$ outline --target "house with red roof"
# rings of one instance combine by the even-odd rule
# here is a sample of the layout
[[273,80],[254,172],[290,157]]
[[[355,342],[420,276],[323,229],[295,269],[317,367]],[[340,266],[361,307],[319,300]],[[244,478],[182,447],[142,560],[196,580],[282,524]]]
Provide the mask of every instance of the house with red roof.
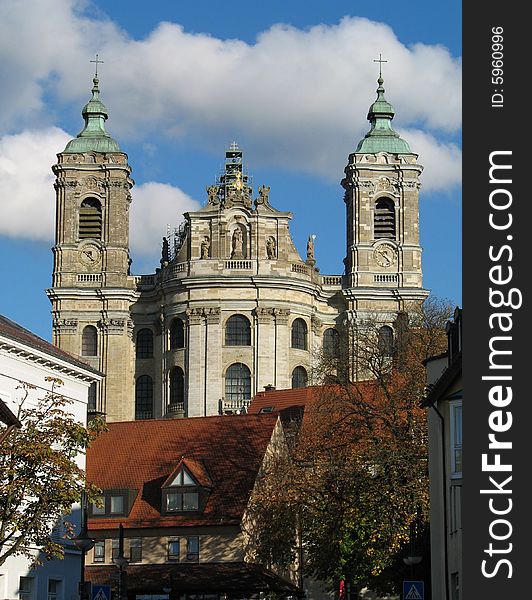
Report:
[[249,543],[243,526],[250,497],[265,460],[283,443],[282,427],[277,415],[271,414],[237,415],[109,423],[107,432],[99,436],[87,453],[87,480],[102,489],[102,497],[89,507],[89,535],[96,543],[87,556],[85,576],[93,584],[116,586],[119,573],[115,560],[122,553],[127,562],[121,583],[129,599],[250,598],[273,592],[284,597],[298,595],[298,587],[263,566],[250,562]]

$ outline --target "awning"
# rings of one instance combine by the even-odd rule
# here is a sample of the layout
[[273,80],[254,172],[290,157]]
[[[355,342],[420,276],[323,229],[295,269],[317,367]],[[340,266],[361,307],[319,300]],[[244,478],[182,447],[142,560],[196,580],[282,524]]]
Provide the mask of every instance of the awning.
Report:
[[[129,565],[125,571],[124,576],[125,584],[128,594],[161,593],[163,588],[171,588],[173,592],[184,592],[210,594],[243,595],[248,597],[253,594],[273,592],[283,595],[299,596],[299,588],[293,584],[260,565],[249,563],[229,563],[179,564],[164,563],[166,564]],[[116,585],[119,568],[110,566],[87,566],[85,570],[86,580],[99,585]]]

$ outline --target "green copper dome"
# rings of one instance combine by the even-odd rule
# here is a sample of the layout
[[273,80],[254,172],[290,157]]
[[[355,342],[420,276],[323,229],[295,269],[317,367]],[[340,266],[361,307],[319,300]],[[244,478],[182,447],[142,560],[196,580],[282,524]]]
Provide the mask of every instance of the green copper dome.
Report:
[[395,112],[391,104],[385,99],[384,95],[383,78],[379,77],[378,82],[377,95],[377,99],[370,107],[367,117],[371,124],[371,129],[359,143],[355,151],[358,153],[369,153],[386,152],[400,154],[411,153],[408,143],[399,136],[393,129],[391,123],[394,116]]
[[104,153],[113,152],[121,152],[118,143],[105,131],[105,122],[109,116],[107,110],[99,97],[98,77],[94,77],[93,82],[92,97],[82,110],[82,115],[85,121],[85,125],[83,129],[76,138],[70,141],[65,148],[64,153],[78,153],[92,151]]

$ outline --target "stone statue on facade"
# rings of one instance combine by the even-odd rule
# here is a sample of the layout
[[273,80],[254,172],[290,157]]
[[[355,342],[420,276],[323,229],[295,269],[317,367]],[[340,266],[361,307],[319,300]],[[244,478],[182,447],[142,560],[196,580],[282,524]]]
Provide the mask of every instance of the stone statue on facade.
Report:
[[313,235],[309,235],[307,245],[307,253],[306,264],[311,266],[315,265],[316,261],[315,262],[314,245],[314,240],[315,236]]
[[208,259],[209,257],[210,241],[208,236],[205,236],[202,242],[201,243],[201,249],[200,258],[203,259]]
[[218,205],[219,203],[219,199],[218,194],[219,190],[218,186],[214,185],[206,186],[206,190],[208,195],[208,204],[213,205]]
[[268,186],[262,185],[259,189],[258,187],[258,192],[259,196],[258,197],[255,201],[256,206],[263,205],[269,205],[269,197],[270,187]]
[[239,226],[234,231],[232,237],[232,251],[231,258],[243,258],[243,235]]
[[271,260],[271,259],[275,259],[276,255],[275,248],[275,240],[274,238],[270,236],[267,240],[266,242],[266,246],[267,258]]

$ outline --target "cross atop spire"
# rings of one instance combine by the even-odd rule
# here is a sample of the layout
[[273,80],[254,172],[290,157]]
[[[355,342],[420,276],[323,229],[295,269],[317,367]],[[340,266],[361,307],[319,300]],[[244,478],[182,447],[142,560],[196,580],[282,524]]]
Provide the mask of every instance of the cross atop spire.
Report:
[[379,59],[374,59],[373,62],[378,62],[379,64],[379,70],[380,72],[378,77],[382,79],[382,63],[385,62],[389,62],[386,60],[382,59],[382,55],[383,54],[379,53]]
[[96,59],[94,60],[90,60],[91,63],[95,63],[95,76],[97,79],[98,75],[98,64],[102,64],[105,62],[101,60],[99,60],[98,56],[100,55],[96,54]]

